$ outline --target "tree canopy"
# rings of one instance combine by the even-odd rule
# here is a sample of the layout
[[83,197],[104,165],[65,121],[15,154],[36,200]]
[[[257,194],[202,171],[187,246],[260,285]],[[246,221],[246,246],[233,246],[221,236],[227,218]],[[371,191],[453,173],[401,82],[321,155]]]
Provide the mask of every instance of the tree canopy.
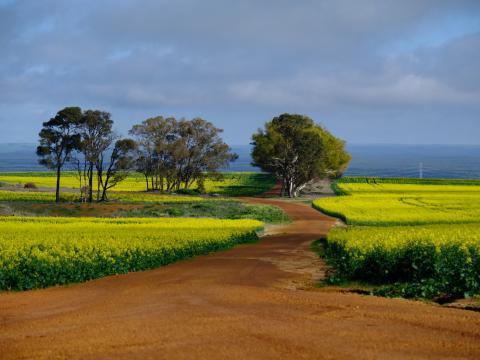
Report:
[[70,158],[73,151],[78,147],[80,139],[79,135],[75,131],[77,127],[80,123],[82,118],[82,113],[80,107],[66,107],[58,112],[55,117],[44,123],[39,135],[39,145],[36,152],[39,157],[39,163],[51,169],[56,170],[57,179],[56,184],[56,202],[59,202],[61,169]]
[[252,136],[253,144],[252,156],[254,165],[258,166],[264,171],[272,173],[282,180],[282,195],[293,197],[297,196],[299,192],[309,182],[315,179],[328,177],[333,178],[341,176],[349,164],[351,157],[345,150],[345,142],[331,134],[326,128],[317,124],[308,116],[285,113],[266,123],[264,129],[260,129]]
[[[108,112],[97,110],[89,110],[83,111],[78,107],[66,107],[58,112],[55,117],[44,123],[39,135],[39,145],[37,149],[40,164],[57,171],[56,201],[59,202],[61,169],[68,163],[74,163],[77,169],[80,185],[81,195],[80,200],[93,202],[93,181],[96,170],[97,194],[97,201],[106,200],[108,190],[124,179],[133,167],[135,152],[137,145],[132,139],[119,139],[113,131],[113,120]],[[109,164],[105,163],[104,158],[110,153]]]
[[159,116],[145,120],[140,124],[133,126],[129,133],[137,140],[139,149],[136,163],[138,171],[145,175],[147,190],[154,190],[167,191],[178,190],[182,187],[187,190],[196,181],[201,183],[206,172],[213,173],[220,168],[228,165],[230,161],[236,159],[237,155],[230,152],[229,146],[223,142],[220,135],[223,130],[215,127],[212,123],[200,118],[195,118],[191,120],[182,119],[178,120],[172,117],[166,118]]

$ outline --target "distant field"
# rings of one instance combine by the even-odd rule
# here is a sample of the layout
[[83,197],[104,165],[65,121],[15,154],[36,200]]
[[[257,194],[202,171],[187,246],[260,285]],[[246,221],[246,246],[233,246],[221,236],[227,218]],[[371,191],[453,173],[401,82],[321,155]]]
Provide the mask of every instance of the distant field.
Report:
[[[208,193],[216,193],[220,195],[231,196],[246,196],[255,195],[266,191],[275,185],[275,178],[268,174],[248,172],[238,172],[236,173],[222,173],[221,179],[209,178],[205,181],[205,188]],[[33,183],[38,187],[55,187],[56,181],[56,177],[54,172],[22,172],[20,173],[0,173],[0,182],[11,184],[18,184],[21,186],[29,182]],[[112,191],[129,192],[137,192],[146,191],[146,183],[143,174],[133,173],[125,180],[112,189]],[[61,179],[62,188],[79,189],[79,181],[76,172],[63,172]],[[197,188],[195,184],[191,188],[193,189]]]
[[327,240],[327,255],[338,270],[338,275],[346,278],[367,280],[377,282],[405,282],[409,284],[395,290],[397,295],[429,297],[450,294],[457,296],[480,292],[480,182],[449,181],[451,180],[427,181],[404,179],[385,179],[348,178],[336,183],[337,191],[345,195],[332,198],[316,199],[313,204],[316,208],[345,220],[350,226],[346,228],[338,228],[331,231]]
[[153,268],[196,255],[231,247],[235,244],[257,240],[256,231],[264,225],[260,222],[253,220],[183,219],[152,219],[138,218],[120,219],[37,217],[0,217],[0,289],[16,289],[21,290],[88,280],[108,275]]
[[480,179],[451,179],[431,178],[427,179],[409,178],[397,178],[393,177],[389,178],[369,177],[361,177],[345,176],[337,181],[337,184],[358,183],[377,184],[409,184],[432,185],[471,185],[480,186]]
[[395,184],[388,180],[384,182],[380,181],[373,183],[354,182],[350,183],[345,181],[337,184],[337,190],[346,195],[351,195],[315,200],[314,204],[315,207],[327,213],[344,219],[349,225],[376,225],[380,226],[403,225],[467,223],[480,222],[480,181],[469,185],[431,185],[429,180],[424,184],[420,183],[414,184],[403,183]]

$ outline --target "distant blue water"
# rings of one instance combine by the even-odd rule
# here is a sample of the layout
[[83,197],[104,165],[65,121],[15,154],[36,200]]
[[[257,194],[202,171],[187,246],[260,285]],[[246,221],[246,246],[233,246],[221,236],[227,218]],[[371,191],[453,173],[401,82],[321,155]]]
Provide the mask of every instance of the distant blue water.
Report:
[[[475,179],[480,178],[480,146],[450,145],[349,145],[348,149],[351,153],[353,158],[346,175],[359,176],[404,177],[420,177],[420,167],[425,178],[470,178]],[[35,152],[35,144],[0,144],[0,172],[15,171],[41,171],[46,169],[38,164]],[[245,146],[232,146],[232,150],[239,155],[239,158],[223,171],[261,171],[251,165],[250,152],[250,146]]]

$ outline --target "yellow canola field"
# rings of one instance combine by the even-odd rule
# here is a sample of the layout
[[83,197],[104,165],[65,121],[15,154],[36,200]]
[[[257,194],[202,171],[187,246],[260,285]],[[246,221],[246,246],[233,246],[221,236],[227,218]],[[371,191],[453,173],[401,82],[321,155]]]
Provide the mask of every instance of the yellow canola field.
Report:
[[108,275],[152,268],[196,255],[227,248],[236,244],[256,240],[256,231],[263,227],[263,223],[253,220],[232,220],[175,218],[161,219],[132,218],[124,219],[39,217],[0,217],[0,289],[28,289],[66,283],[83,281]]
[[336,275],[340,278],[365,280],[376,283],[396,283],[389,291],[394,291],[394,296],[421,297],[428,298],[446,296],[461,297],[480,293],[480,185],[453,185],[401,184],[382,183],[380,178],[374,183],[356,183],[353,177],[353,183],[338,183],[337,188],[346,195],[315,200],[313,206],[329,214],[343,218],[350,225],[346,228],[335,228],[328,234],[326,246],[326,256],[336,269]]
[[325,212],[345,219],[348,224],[361,225],[410,225],[456,223],[467,223],[480,222],[480,186],[442,185],[393,184],[339,183],[338,187],[348,195],[329,198],[316,199],[313,204],[316,208]]
[[[275,184],[275,178],[267,174],[248,172],[232,172],[230,173],[223,173],[222,178],[217,179],[213,178],[207,178],[204,183],[206,192],[211,193],[218,193],[222,195],[239,196],[245,196],[260,193],[269,189]],[[56,185],[56,176],[54,172],[26,172],[22,173],[0,173],[0,181],[9,184],[16,184],[22,186],[27,183],[33,183],[38,187],[47,187],[54,188]],[[131,173],[129,177],[111,189],[111,191],[128,192],[139,192],[146,191],[146,184],[144,176],[138,173]],[[76,172],[68,171],[64,171],[61,177],[61,188],[79,189],[79,181]],[[193,184],[191,189],[195,189],[197,185]]]
[[[206,199],[198,196],[170,195],[166,195],[155,193],[123,193],[111,192],[108,196],[108,201],[115,201],[132,203],[139,202],[151,203],[194,202],[204,201]],[[10,191],[0,190],[0,201],[23,201],[46,202],[55,202],[55,192],[23,191]],[[60,200],[70,202],[78,201],[79,197],[79,193],[69,192],[62,192]],[[220,197],[216,200],[222,200]]]

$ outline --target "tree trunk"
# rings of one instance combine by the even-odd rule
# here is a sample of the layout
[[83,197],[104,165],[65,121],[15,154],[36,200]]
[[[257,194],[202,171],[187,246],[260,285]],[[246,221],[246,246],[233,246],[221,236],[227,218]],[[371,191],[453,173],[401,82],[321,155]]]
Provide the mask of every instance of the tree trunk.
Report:
[[294,198],[294,184],[292,180],[288,180],[288,197],[292,198],[293,196]]
[[90,162],[88,171],[89,183],[89,187],[88,192],[89,190],[88,202],[91,203],[93,202],[93,163],[91,163]]
[[61,167],[59,166],[57,166],[57,170],[56,189],[56,195],[55,199],[56,203],[59,203],[60,199],[60,185]]
[[282,178],[282,184],[281,189],[280,196],[283,197],[286,195],[286,182],[285,178]]
[[103,202],[107,200],[107,195],[106,197],[108,184],[109,180],[109,176],[107,172],[105,183],[103,185],[103,189],[101,199],[102,203]]
[[97,170],[97,201],[101,200],[100,199],[100,193],[101,181],[103,174],[102,175],[102,170]]

